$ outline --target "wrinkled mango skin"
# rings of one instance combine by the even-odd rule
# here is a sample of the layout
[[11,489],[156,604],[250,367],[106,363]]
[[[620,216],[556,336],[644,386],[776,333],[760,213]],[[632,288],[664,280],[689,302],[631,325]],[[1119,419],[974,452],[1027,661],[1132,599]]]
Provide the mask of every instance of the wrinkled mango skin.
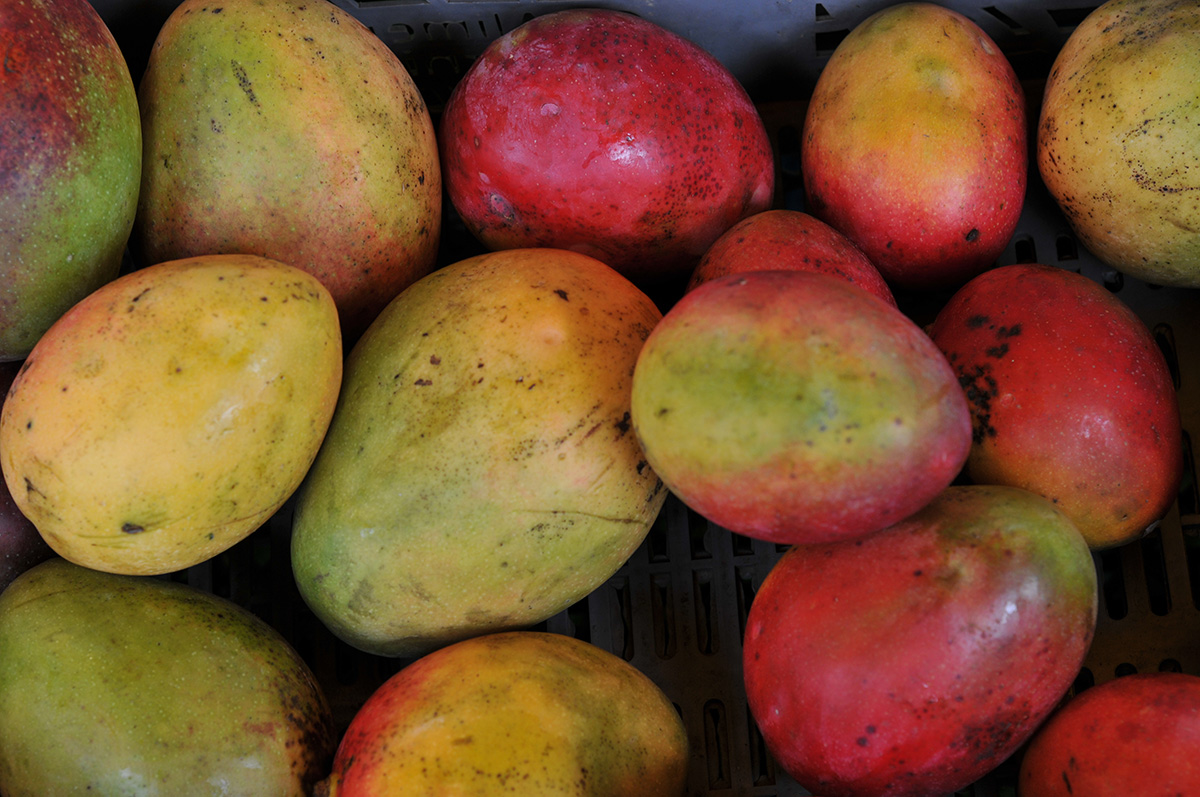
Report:
[[316,791],[322,797],[364,797],[368,795],[424,795],[512,793],[606,797],[645,795],[668,797],[683,794],[689,743],[680,717],[668,698],[649,678],[617,656],[582,641],[562,635],[530,632],[510,632],[482,636],[443,648],[410,665],[382,685],[354,717],[338,749],[331,778]]
[[412,656],[472,635],[533,625],[570,606],[609,578],[641,543],[665,499],[665,490],[645,460],[630,426],[630,386],[637,353],[661,315],[649,298],[613,269],[585,255],[558,250],[520,249],[480,255],[442,268],[410,287],[389,305],[348,356],[343,391],[326,440],[297,498],[292,543],[292,566],[303,598],[334,633],[357,648],[381,655]]
[[296,489],[316,454],[333,413],[341,378],[341,339],[333,299],[314,277],[290,266],[250,255],[216,255],[164,263],[136,271],[107,284],[71,309],[39,341],[15,379],[0,416],[0,465],[14,500],[54,550],[75,563],[111,572],[147,575],[186,569],[233,545],[264,523]]
[[0,108],[4,108],[0,134],[0,361],[22,359],[51,324],[73,304],[118,274],[136,210],[141,166],[141,133],[136,95],[127,64],[112,35],[94,9],[84,0],[8,0],[0,5]]
[[171,14],[156,39],[139,92],[145,143],[143,177],[132,248],[148,263],[214,253],[248,252],[278,260],[316,275],[334,297],[348,339],[356,337],[391,298],[434,266],[441,222],[441,177],[430,111],[402,63],[368,28],[333,3],[275,0],[222,3],[187,0]]
[[9,797],[38,797],[51,794],[308,795],[317,779],[325,776],[336,742],[329,706],[310,670],[277,632],[247,610],[205,591],[172,581],[102,573],[55,558],[26,572],[0,595],[0,791]]
[[1078,237],[1093,254],[1116,269],[1155,284],[1188,287],[1200,287],[1200,131],[1200,88],[1196,87],[1200,63],[1200,7],[1192,0],[1111,0],[1096,9],[1076,27],[1057,56],[1047,80],[1037,132],[1037,165],[1041,176]]

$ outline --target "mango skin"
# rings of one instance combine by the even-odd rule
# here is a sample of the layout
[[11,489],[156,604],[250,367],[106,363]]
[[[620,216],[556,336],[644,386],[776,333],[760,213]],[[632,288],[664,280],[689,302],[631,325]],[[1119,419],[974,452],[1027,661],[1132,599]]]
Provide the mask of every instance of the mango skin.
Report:
[[918,2],[893,5],[864,20],[840,43],[821,72],[807,110],[801,140],[801,164],[809,211],[854,241],[893,287],[921,290],[957,285],[993,265],[1013,235],[1022,209],[1027,180],[1026,115],[1023,90],[1003,52],[976,24],[962,14],[935,4]]
[[9,797],[75,793],[205,795],[245,794],[307,795],[327,770],[336,742],[328,703],[308,667],[275,630],[243,608],[205,591],[166,580],[107,574],[54,559],[27,571],[0,595],[0,790]]
[[[23,515],[12,498],[6,484],[0,478],[0,591],[27,569],[53,556],[53,552],[45,542],[31,521]],[[16,362],[0,363],[0,402],[2,402],[18,371],[20,364]]]
[[230,3],[186,0],[171,14],[156,38],[139,91],[145,146],[141,194],[132,241],[144,263],[226,252],[254,253],[292,265],[315,275],[334,296],[348,341],[357,337],[392,297],[434,267],[441,224],[442,185],[433,125],[427,106],[405,68],[385,45],[358,20],[332,3],[300,0],[252,0]]
[[298,589],[315,614],[339,637],[359,649],[387,656],[413,656],[470,636],[534,625],[581,599],[614,573],[643,540],[667,496],[631,431],[629,397],[634,364],[643,342],[662,315],[647,296],[614,270],[585,255],[560,250],[516,249],[476,256],[442,268],[407,289],[388,306],[347,357],[344,388],[325,442],[296,500],[291,558]]
[[1087,544],[1069,519],[1046,499],[1017,487],[951,486],[918,513],[866,539],[792,548],[773,566],[756,595],[748,616],[743,656],[748,706],[777,762],[811,793],[841,797],[924,797],[954,793],[981,778],[1019,748],[1066,694],[1094,638],[1098,603],[1097,574]]
[[684,794],[689,748],[685,730],[674,706],[649,678],[617,656],[578,639],[554,634],[519,631],[486,635],[453,644],[414,662],[387,681],[366,701],[350,724],[337,750],[329,780],[317,789],[318,797],[364,797],[368,795],[523,794],[611,797],[642,795],[665,797]]
[[296,490],[318,450],[336,404],[342,369],[340,332],[332,298],[314,277],[289,266],[252,255],[216,255],[168,262],[138,270],[105,285],[72,308],[41,339],[18,373],[0,415],[0,465],[15,502],[56,552],[75,563],[111,572],[148,575],[185,569],[223,551],[256,529]]
[[1092,797],[1122,797],[1134,794],[1193,794],[1200,791],[1200,762],[1195,755],[1177,755],[1178,751],[1200,749],[1200,677],[1190,673],[1148,672],[1119,677],[1081,692],[1061,706],[1034,735],[1020,763],[1019,786],[1020,797],[1070,797],[1077,794]]
[[1126,274],[1160,285],[1200,288],[1200,170],[1196,167],[1200,145],[1200,90],[1195,77],[1200,70],[1200,7],[1190,0],[1111,0],[1097,8],[1077,26],[1059,52],[1046,82],[1037,133],[1037,166],[1043,180],[1082,243],[1101,260]]
[[1069,270],[1038,264],[1015,264],[994,269],[968,282],[946,302],[928,329],[932,339],[946,355],[969,399],[973,440],[965,471],[972,482],[1018,486],[1046,496],[1070,517],[1093,549],[1112,548],[1144,536],[1176,503],[1185,469],[1179,400],[1168,363],[1146,323],[1102,284]]
[[141,132],[136,94],[127,64],[113,36],[91,5],[83,0],[8,0],[0,5],[0,106],[5,111],[0,130],[0,307],[0,361],[21,360],[57,318],[79,300],[118,275],[136,211],[141,167]]
[[651,466],[682,501],[708,519],[745,536],[787,544],[829,541],[866,535],[898,521],[930,501],[958,475],[970,448],[970,416],[966,398],[944,356],[920,328],[894,307],[839,277],[808,271],[762,271],[724,276],[699,285],[672,307],[648,339],[637,361],[632,390],[632,422]]

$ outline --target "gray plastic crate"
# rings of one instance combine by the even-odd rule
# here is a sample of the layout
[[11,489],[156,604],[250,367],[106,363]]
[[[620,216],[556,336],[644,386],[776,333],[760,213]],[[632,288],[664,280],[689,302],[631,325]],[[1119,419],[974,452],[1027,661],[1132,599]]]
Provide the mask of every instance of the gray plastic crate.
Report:
[[[583,638],[626,659],[653,679],[679,708],[693,745],[688,795],[746,795],[787,797],[809,794],[773,764],[748,713],[742,684],[741,641],[747,610],[764,576],[782,553],[781,547],[735,535],[703,519],[671,497],[644,544],[618,573],[579,604],[542,624],[543,629]],[[829,53],[856,24],[891,2],[810,2],[806,0],[653,0],[585,3],[542,0],[479,2],[472,0],[333,0],[368,25],[405,62],[436,116],[456,81],[488,42],[531,17],[570,7],[602,6],[635,12],[689,38],[715,55],[740,79],[760,107],[775,147],[778,177],[777,206],[803,209],[798,144],[805,102]],[[1104,267],[1080,245],[1032,169],[1028,196],[1018,229],[998,263],[1039,262],[1079,271],[1109,287],[1147,322],[1164,349],[1176,377],[1185,435],[1186,474],[1179,499],[1156,531],[1140,541],[1094,556],[1102,588],[1097,634],[1075,688],[1082,689],[1133,671],[1176,670],[1200,675],[1200,499],[1192,442],[1200,427],[1200,315],[1195,292],[1150,286]],[[244,604],[279,629],[310,663],[333,705],[338,725],[344,727],[364,700],[407,661],[370,656],[341,643],[317,621],[298,596],[288,560],[291,504],[232,550],[174,577]],[[1005,51],[1026,88],[1032,126],[1045,76],[1063,41],[1097,3],[1059,0],[1051,4],[999,1],[987,5],[945,2],[978,23]],[[122,46],[137,81],[159,27],[177,3],[170,0],[92,0]],[[1014,794],[1018,755],[960,794],[984,797]],[[479,251],[447,206],[442,263]],[[903,307],[919,322],[929,321],[946,295],[901,297]]]

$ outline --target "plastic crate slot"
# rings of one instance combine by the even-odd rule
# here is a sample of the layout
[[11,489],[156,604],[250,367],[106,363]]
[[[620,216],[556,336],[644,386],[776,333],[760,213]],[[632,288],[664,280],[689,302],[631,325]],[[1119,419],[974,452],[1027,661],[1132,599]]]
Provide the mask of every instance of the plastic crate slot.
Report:
[[831,15],[824,5],[820,3],[816,3],[814,9],[814,18],[816,22],[822,22],[831,19]]
[[1019,36],[1028,35],[1030,31],[994,6],[982,7],[982,10],[1002,23],[1010,29],[1011,33]]
[[749,738],[750,772],[753,787],[763,787],[776,785],[774,760],[767,749],[765,741],[751,713],[747,707],[747,726]]
[[733,532],[729,532],[730,538],[731,550],[734,557],[754,556],[754,548],[753,539],[743,535]]
[[814,36],[815,54],[818,56],[826,56],[831,54],[846,36],[850,33],[850,29],[840,29],[829,31],[815,31]]
[[739,623],[739,640],[744,638],[748,613],[756,591],[754,582],[755,567],[735,567],[735,591]]
[[646,535],[645,542],[646,551],[649,563],[664,563],[670,561],[668,528],[669,524],[669,512],[664,511],[659,514]]
[[801,212],[805,210],[805,191],[803,181],[801,163],[801,147],[800,130],[794,125],[781,125],[776,132],[776,140],[778,175],[777,193],[781,200],[783,209]]
[[693,571],[693,601],[696,613],[696,641],[699,652],[706,655],[716,654],[720,647],[716,606],[714,604],[712,589],[712,571],[707,569]]
[[1167,323],[1158,323],[1153,327],[1152,334],[1159,348],[1163,354],[1171,374],[1173,386],[1177,391],[1181,386],[1181,374],[1175,337],[1173,328]]
[[1130,663],[1126,662],[1117,665],[1114,671],[1116,677],[1122,677],[1135,674],[1138,672],[1137,667]]
[[713,558],[709,522],[703,516],[688,507],[686,515],[691,557],[694,560],[705,560]]
[[632,599],[630,583],[627,577],[620,576],[609,580],[612,590],[611,594],[615,600],[616,606],[615,616],[617,620],[612,629],[611,650],[628,662],[634,658],[635,649],[633,633],[633,616]]
[[1032,236],[1026,235],[1019,235],[1013,239],[1015,263],[1038,263],[1037,258],[1036,247]]
[[669,574],[659,574],[651,577],[651,611],[656,657],[664,660],[672,658],[677,650],[676,618],[674,612],[672,581]]
[[1064,30],[1073,29],[1095,10],[1095,6],[1089,6],[1077,8],[1049,9],[1045,10],[1056,26]]
[[360,657],[357,651],[344,645],[337,645],[334,650],[334,674],[338,683],[345,686],[355,685],[359,679],[359,667]]
[[1102,283],[1110,292],[1117,293],[1124,287],[1124,277],[1122,273],[1114,269],[1107,269],[1102,275]]
[[704,737],[709,789],[727,789],[731,787],[729,752],[729,737],[725,706],[720,700],[712,699],[704,704]]
[[1121,548],[1103,550],[1099,552],[1101,586],[1101,591],[1106,614],[1110,619],[1117,620],[1123,619],[1128,613],[1128,601],[1121,554]]
[[1140,540],[1141,552],[1150,608],[1153,614],[1165,617],[1171,610],[1171,598],[1166,565],[1166,560],[1162,539],[1161,528],[1156,528]]
[[1168,658],[1163,660],[1159,663],[1158,670],[1161,672],[1179,673],[1184,672],[1182,666],[1178,660],[1172,658]]
[[1072,235],[1060,234],[1055,240],[1057,260],[1062,261],[1073,261],[1078,259],[1078,247],[1076,239]]

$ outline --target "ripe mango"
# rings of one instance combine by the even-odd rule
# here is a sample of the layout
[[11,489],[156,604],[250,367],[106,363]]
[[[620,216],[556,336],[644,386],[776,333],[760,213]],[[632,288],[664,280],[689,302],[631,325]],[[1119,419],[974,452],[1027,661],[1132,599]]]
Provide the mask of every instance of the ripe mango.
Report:
[[141,132],[135,90],[127,64],[113,36],[92,6],[83,0],[8,0],[0,5],[0,160],[0,361],[21,360],[56,319],[81,298],[118,275],[136,210],[141,166]]
[[54,550],[75,563],[112,572],[145,575],[180,570],[198,563],[238,542],[269,518],[296,489],[316,454],[333,413],[341,378],[341,342],[334,300],[315,278],[296,268],[251,255],[217,255],[169,262],[138,270],[105,285],[72,308],[39,341],[15,379],[0,416],[0,465],[14,500]]
[[329,433],[296,501],[291,560],[301,594],[318,617],[340,638],[363,650],[382,655],[412,656],[473,635],[537,624],[585,596],[615,572],[643,540],[665,499],[665,490],[645,460],[629,423],[632,371],[643,342],[661,316],[649,298],[615,270],[586,255],[553,249],[514,249],[472,257],[440,269],[407,289],[385,309],[347,357],[344,387]]
[[250,0],[219,3],[185,0],[171,15],[157,35],[139,91],[145,145],[140,199],[132,246],[147,263],[215,253],[247,252],[282,261],[316,275],[334,296],[348,338],[356,337],[391,298],[433,267],[440,238],[442,187],[432,120],[418,89],[399,59],[358,19],[326,0]]
[[307,795],[327,770],[336,743],[328,701],[305,663],[274,629],[236,604],[199,589],[167,580],[102,573],[55,558],[24,573],[0,595],[0,792],[10,797],[72,794]]

